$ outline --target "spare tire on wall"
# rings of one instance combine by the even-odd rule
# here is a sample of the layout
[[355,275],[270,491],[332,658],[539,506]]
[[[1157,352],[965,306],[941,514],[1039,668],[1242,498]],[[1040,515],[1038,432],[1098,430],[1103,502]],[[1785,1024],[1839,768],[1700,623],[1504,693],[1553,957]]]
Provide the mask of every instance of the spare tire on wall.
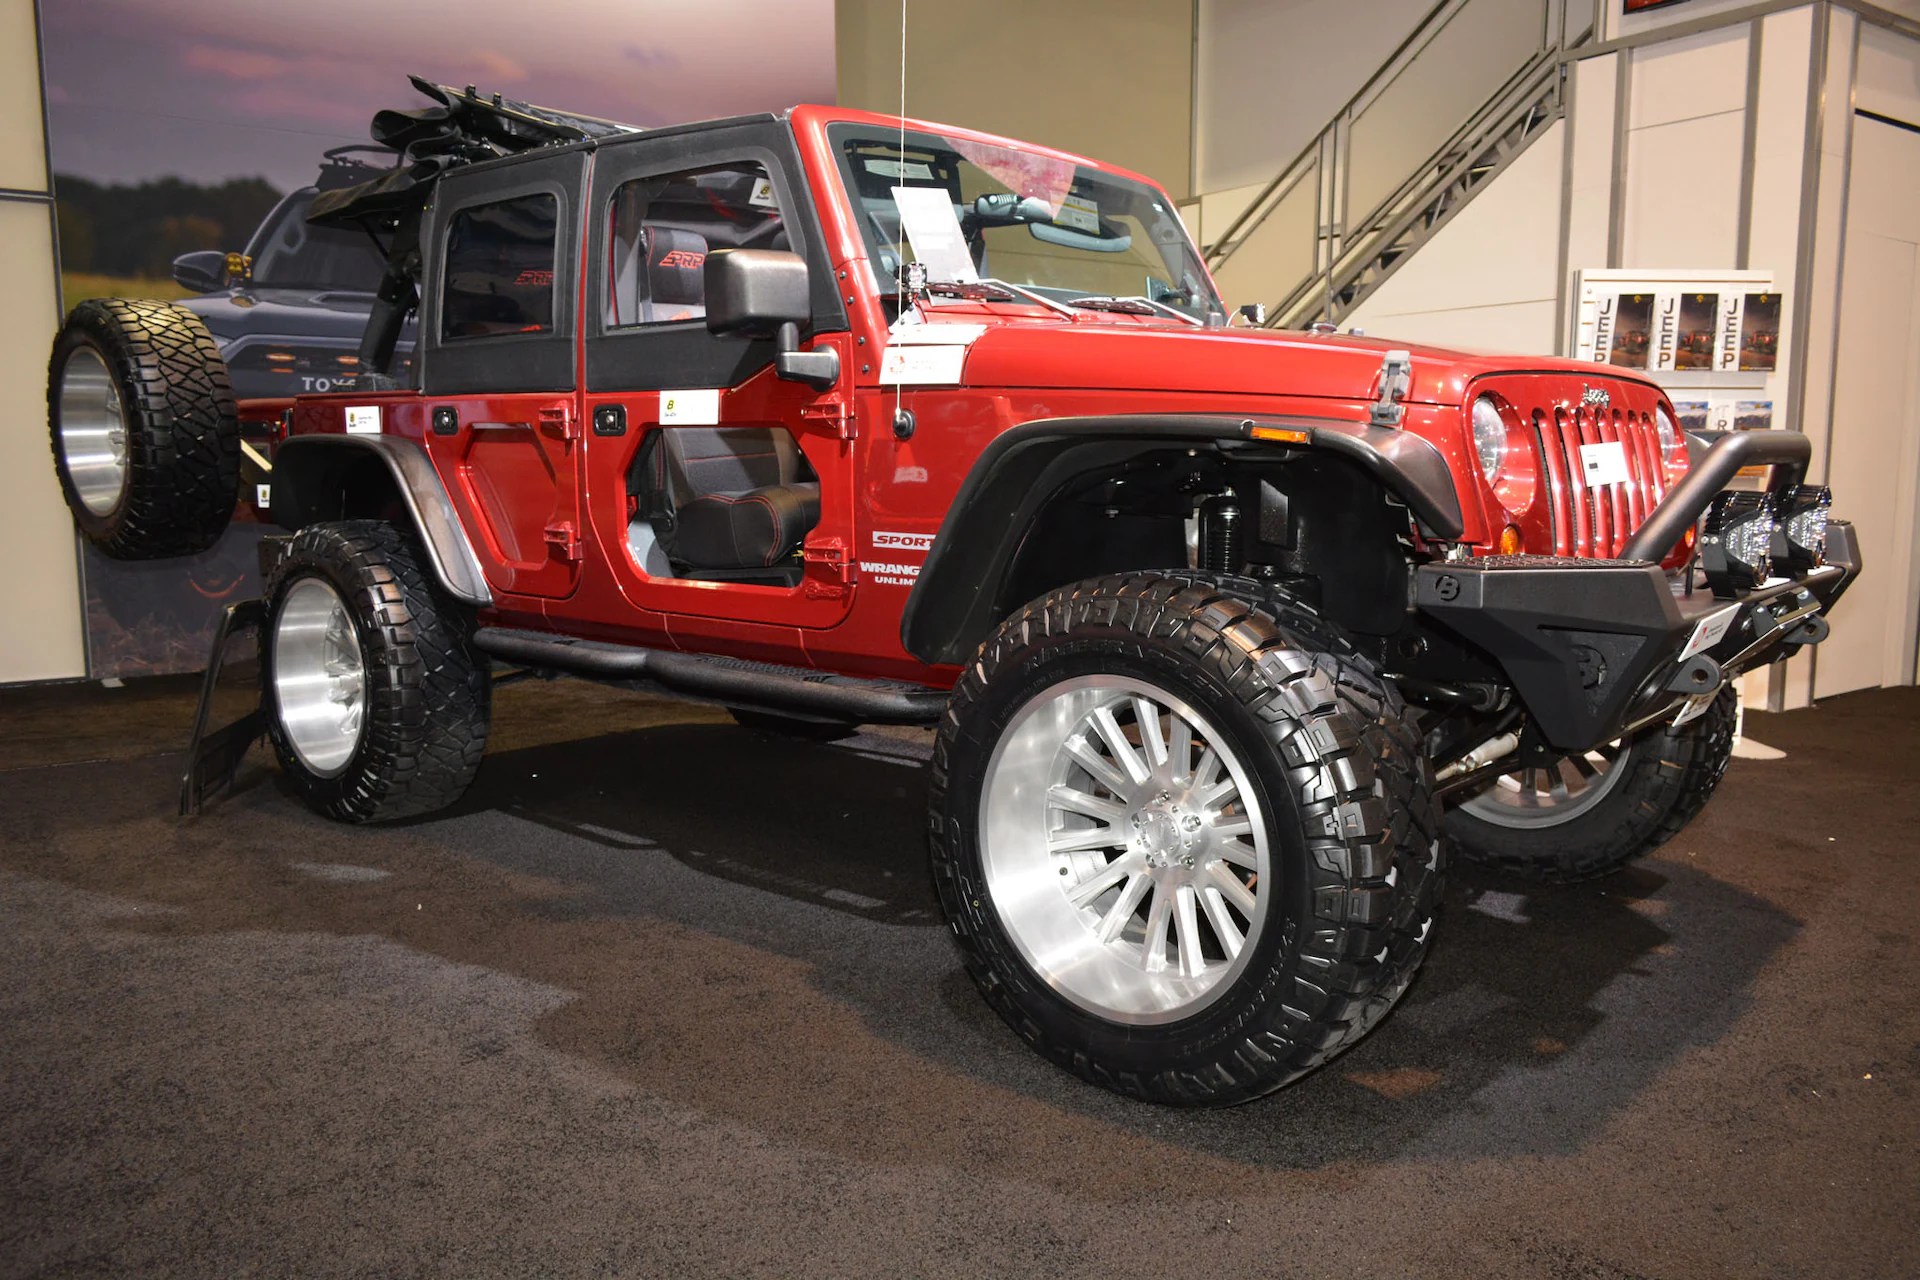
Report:
[[183,308],[156,300],[94,299],[75,306],[55,340],[49,369],[48,402],[51,446],[64,497],[83,536],[109,556],[127,561],[189,555],[212,547],[229,523],[238,497],[240,446],[238,419],[227,371],[213,339],[199,318]]

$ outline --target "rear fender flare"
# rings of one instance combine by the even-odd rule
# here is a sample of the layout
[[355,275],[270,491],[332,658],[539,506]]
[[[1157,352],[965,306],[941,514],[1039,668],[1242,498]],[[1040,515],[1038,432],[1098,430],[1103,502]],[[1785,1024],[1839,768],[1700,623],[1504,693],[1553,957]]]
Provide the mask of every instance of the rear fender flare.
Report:
[[271,508],[275,521],[289,530],[351,514],[337,510],[342,482],[349,471],[373,458],[384,465],[404,503],[434,575],[443,589],[458,600],[482,608],[494,602],[479,560],[451,502],[444,484],[420,445],[399,436],[315,435],[289,437],[276,448],[273,459]]
[[[952,503],[907,602],[900,625],[903,647],[918,659],[935,665],[964,663],[999,620],[1008,579],[1026,535],[1041,510],[1069,483],[1147,453],[1185,445],[1241,455],[1273,448],[1311,448],[1349,460],[1410,509],[1425,533],[1440,539],[1458,538],[1464,526],[1453,476],[1440,449],[1418,435],[1356,421],[1295,417],[1184,414],[1043,418],[1004,431],[983,450]],[[1278,446],[1252,437],[1255,428],[1276,428],[1306,435]]]

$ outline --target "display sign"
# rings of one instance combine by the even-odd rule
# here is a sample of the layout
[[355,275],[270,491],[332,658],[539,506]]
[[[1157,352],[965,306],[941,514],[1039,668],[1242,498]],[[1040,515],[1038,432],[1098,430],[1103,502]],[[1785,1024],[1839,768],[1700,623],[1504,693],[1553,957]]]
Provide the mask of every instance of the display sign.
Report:
[[1774,379],[1779,370],[1781,327],[1787,311],[1769,272],[1591,269],[1576,273],[1576,306],[1571,348],[1577,360],[1645,372],[1668,389],[1680,427],[1689,430],[1764,429],[1778,425]]

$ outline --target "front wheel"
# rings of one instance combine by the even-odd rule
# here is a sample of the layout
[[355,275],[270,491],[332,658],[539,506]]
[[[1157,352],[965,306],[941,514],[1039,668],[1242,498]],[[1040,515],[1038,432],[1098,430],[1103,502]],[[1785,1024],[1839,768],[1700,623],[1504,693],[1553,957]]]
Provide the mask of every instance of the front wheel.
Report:
[[957,687],[934,748],[930,844],[936,883],[970,973],[990,1003],[1037,1050],[1088,1080],[1136,1097],[1167,1103],[1221,1105],[1261,1096],[1325,1062],[1369,1030],[1405,990],[1425,953],[1441,878],[1437,822],[1417,737],[1397,696],[1367,660],[1315,614],[1253,581],[1206,573],[1112,577],[1059,589],[1015,615],[988,641]]
[[1637,735],[1500,776],[1447,812],[1444,827],[1463,859],[1547,881],[1569,883],[1609,875],[1651,852],[1683,829],[1707,803],[1731,760],[1738,711],[1736,690],[1729,686],[1697,717],[1683,725],[1651,727]]

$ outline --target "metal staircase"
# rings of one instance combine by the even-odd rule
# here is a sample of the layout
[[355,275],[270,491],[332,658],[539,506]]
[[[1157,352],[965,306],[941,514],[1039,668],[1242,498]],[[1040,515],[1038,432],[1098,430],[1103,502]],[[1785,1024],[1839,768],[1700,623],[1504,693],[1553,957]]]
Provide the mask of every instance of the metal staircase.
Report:
[[[1554,122],[1566,115],[1567,51],[1596,38],[1598,7],[1590,0],[1445,0],[1435,7],[1374,77],[1294,160],[1205,249],[1209,265],[1230,301],[1265,303],[1268,327],[1298,328],[1343,320]],[[1476,81],[1489,87],[1484,96],[1462,88]]]

